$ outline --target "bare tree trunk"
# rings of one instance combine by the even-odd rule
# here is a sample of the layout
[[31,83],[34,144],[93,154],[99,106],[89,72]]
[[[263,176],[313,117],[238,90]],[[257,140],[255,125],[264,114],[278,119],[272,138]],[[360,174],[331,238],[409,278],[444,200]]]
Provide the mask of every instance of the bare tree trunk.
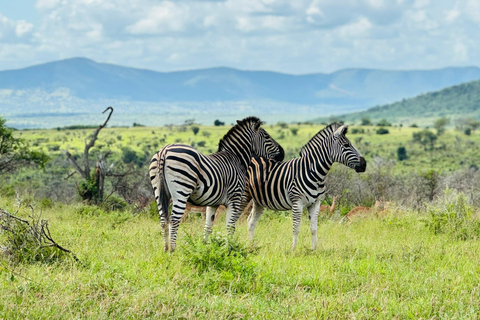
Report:
[[95,202],[99,202],[103,201],[104,187],[104,181],[107,171],[105,168],[105,161],[110,152],[107,152],[105,156],[99,155],[99,159],[97,162],[95,172],[93,178],[90,175],[89,150],[94,146],[99,134],[100,130],[104,128],[109,120],[114,110],[110,105],[108,108],[103,111],[103,114],[109,110],[110,112],[107,118],[103,124],[98,127],[92,135],[90,141],[85,143],[83,158],[83,168],[78,164],[74,158],[66,149],[65,153],[68,159],[72,164],[76,171],[81,175],[84,180],[88,181],[92,181],[98,189],[98,194],[93,196]]

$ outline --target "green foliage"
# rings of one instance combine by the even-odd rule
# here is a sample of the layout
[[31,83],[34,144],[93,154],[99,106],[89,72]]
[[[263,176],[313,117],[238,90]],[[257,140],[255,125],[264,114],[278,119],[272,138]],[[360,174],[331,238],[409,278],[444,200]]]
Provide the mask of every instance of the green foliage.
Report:
[[92,177],[91,179],[87,180],[82,180],[77,189],[78,193],[84,201],[94,201],[98,198],[99,192],[97,181]]
[[350,131],[350,133],[355,134],[363,134],[365,133],[365,129],[363,128],[352,128]]
[[423,130],[418,132],[414,132],[412,136],[413,136],[413,141],[422,145],[422,147],[423,145],[425,150],[427,150],[427,145],[431,151],[434,147],[435,141],[437,140],[438,136],[434,134],[434,133],[427,129]]
[[136,152],[130,148],[129,147],[125,147],[123,148],[122,149],[122,161],[126,164],[135,163],[139,160]]
[[104,210],[108,212],[113,211],[122,211],[127,209],[128,205],[126,201],[118,197],[114,196],[110,196],[101,203],[100,207],[104,209]]
[[389,132],[389,130],[385,128],[381,127],[383,128],[379,128],[376,130],[376,134],[382,135],[390,133]]
[[295,136],[296,136],[299,130],[299,128],[290,128],[291,133]]
[[285,122],[278,122],[278,124],[277,124],[280,128],[285,129],[289,127],[287,123]]
[[470,136],[472,132],[472,129],[468,127],[464,129],[464,131],[465,135]]
[[192,126],[191,129],[194,135],[197,135],[200,130],[201,129],[197,126]]
[[387,126],[391,126],[391,122],[390,124],[386,119],[384,119],[380,120],[377,124],[377,126],[382,126],[380,127]]
[[134,122],[133,125],[133,127],[145,127],[145,125],[138,123]]
[[407,152],[406,148],[403,146],[401,146],[397,148],[397,158],[400,162],[401,161],[408,159]]
[[361,125],[364,126],[370,126],[372,123],[370,119],[371,118],[365,117],[364,116],[361,120]]
[[477,219],[472,219],[473,208],[468,205],[466,197],[461,193],[457,193],[452,190],[447,189],[443,197],[438,202],[438,204],[430,206],[428,211],[429,213],[429,218],[425,222],[426,226],[436,235],[445,233],[457,240],[461,240],[478,239],[480,236],[480,221]]
[[187,240],[186,245],[183,249],[183,258],[186,263],[194,268],[200,274],[207,273],[210,280],[207,283],[207,290],[213,293],[225,292],[229,291],[233,293],[242,293],[251,290],[257,276],[256,268],[256,264],[249,258],[250,250],[246,245],[234,238],[222,236],[214,232],[206,243],[200,235],[195,236],[187,235]]
[[50,234],[48,227],[48,222],[45,220],[41,220],[39,215],[32,215],[25,220],[12,216],[7,212],[0,209],[0,229],[6,236],[0,247],[0,252],[7,256],[12,263],[34,263],[39,262],[47,264],[63,260],[67,257],[66,252],[55,246]]
[[445,127],[450,123],[450,119],[446,118],[447,117],[443,117],[438,119],[434,122],[434,127],[437,131],[437,135],[442,135],[445,131]]
[[214,122],[214,126],[224,126],[225,124],[226,123],[219,120],[217,118]]
[[43,151],[31,149],[28,143],[23,139],[14,137],[12,129],[5,126],[6,120],[0,116],[0,175],[5,173],[12,172],[20,168],[35,165],[40,166],[42,169],[51,158]]

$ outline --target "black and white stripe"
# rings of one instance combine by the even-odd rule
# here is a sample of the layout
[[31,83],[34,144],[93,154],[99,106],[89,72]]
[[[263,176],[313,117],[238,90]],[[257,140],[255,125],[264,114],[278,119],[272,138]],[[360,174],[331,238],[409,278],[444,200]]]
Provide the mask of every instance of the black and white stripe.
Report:
[[309,215],[313,249],[316,249],[317,237],[317,220],[320,206],[325,190],[325,178],[334,162],[339,162],[359,172],[364,172],[366,168],[366,161],[345,136],[347,130],[346,126],[333,123],[317,133],[300,151],[300,157],[286,162],[280,162],[255,156],[248,169],[246,189],[242,201],[242,209],[252,198],[254,203],[251,214],[248,219],[249,238],[253,241],[254,231],[264,208],[275,210],[292,210],[293,226],[293,238],[292,249],[296,248],[298,237],[302,212],[306,206]]
[[[189,146],[181,144],[175,144],[167,145],[153,156],[149,170],[152,185],[158,206],[165,243],[165,250],[175,250],[177,233],[180,220],[185,211],[187,202],[199,206],[210,206],[207,210],[207,216],[211,217],[218,206],[223,205],[227,207],[227,227],[232,234],[240,212],[241,200],[245,185],[246,172],[253,156],[260,156],[279,160],[283,160],[284,154],[282,147],[261,128],[261,121],[254,117],[249,117],[237,122],[220,141],[218,151],[210,155],[204,155]],[[213,221],[207,221],[206,234],[210,233]],[[173,205],[171,215],[168,209],[171,198]]]

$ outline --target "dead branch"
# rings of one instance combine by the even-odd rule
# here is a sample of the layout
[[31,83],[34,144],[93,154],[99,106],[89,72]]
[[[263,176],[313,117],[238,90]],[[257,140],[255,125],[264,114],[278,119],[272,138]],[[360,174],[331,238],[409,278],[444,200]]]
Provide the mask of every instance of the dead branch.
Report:
[[83,266],[83,264],[74,253],[60,245],[54,240],[49,229],[47,220],[42,219],[38,216],[30,216],[31,221],[24,220],[12,214],[5,210],[0,209],[0,229],[8,233],[9,242],[3,250],[11,253],[15,250],[21,250],[26,244],[33,240],[34,244],[37,248],[54,247],[68,254],[77,262]]
[[89,154],[89,150],[94,146],[101,128],[102,130],[106,126],[114,110],[112,106],[107,107],[102,113],[110,111],[107,118],[104,123],[99,126],[92,135],[90,141],[85,143],[84,154],[83,158],[84,166],[83,170],[78,164],[74,158],[69,152],[68,150],[65,150],[65,155],[66,153],[68,159],[72,164],[77,172],[86,180],[90,179],[90,173]]

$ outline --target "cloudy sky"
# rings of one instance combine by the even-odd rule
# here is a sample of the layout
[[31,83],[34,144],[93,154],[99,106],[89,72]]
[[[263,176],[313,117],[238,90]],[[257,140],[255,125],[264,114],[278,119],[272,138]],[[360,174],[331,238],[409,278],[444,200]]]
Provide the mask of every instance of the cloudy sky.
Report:
[[329,72],[352,67],[392,69],[429,69],[450,66],[480,66],[480,0],[212,0],[26,0],[0,1],[0,70],[25,67],[30,65],[73,57],[86,57],[97,61],[162,71],[167,71],[225,66],[251,70],[270,70],[297,74],[319,72]]

